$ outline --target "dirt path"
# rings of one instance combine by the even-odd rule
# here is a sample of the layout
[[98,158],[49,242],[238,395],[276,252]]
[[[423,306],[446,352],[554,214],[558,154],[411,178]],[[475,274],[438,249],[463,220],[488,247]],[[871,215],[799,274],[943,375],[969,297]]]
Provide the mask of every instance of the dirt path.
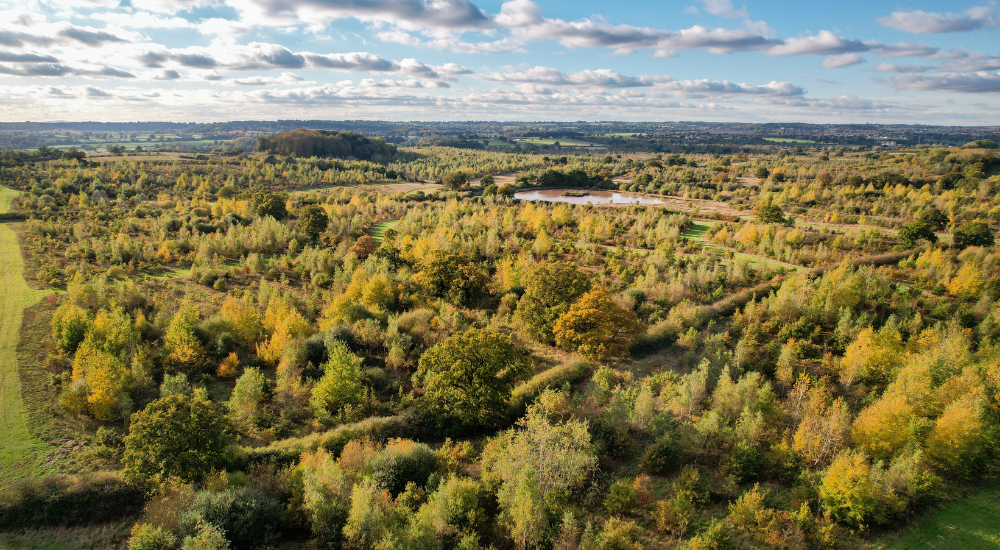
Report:
[[[0,224],[0,443],[0,486],[6,486],[14,479],[31,475],[49,453],[48,446],[28,431],[27,412],[21,397],[16,351],[23,310],[39,301],[47,292],[30,288],[23,278],[24,264],[15,233],[7,224]],[[0,212],[8,212],[13,198],[19,193],[0,185]]]

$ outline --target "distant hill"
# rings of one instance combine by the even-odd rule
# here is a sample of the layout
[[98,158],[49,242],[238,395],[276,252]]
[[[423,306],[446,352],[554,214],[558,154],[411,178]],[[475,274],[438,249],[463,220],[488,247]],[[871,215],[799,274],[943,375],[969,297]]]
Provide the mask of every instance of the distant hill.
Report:
[[300,157],[351,158],[376,162],[388,162],[394,160],[401,155],[395,145],[388,143],[382,138],[371,138],[358,133],[320,130],[296,129],[257,139],[256,150],[279,155],[291,155]]

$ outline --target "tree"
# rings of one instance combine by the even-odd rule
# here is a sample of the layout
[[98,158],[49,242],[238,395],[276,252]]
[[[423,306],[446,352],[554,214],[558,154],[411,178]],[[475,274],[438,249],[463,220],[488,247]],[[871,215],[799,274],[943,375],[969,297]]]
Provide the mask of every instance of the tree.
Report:
[[841,453],[835,458],[822,479],[820,491],[824,509],[837,521],[856,527],[863,527],[871,523],[882,523],[878,513],[878,500],[871,479],[871,468],[865,455],[859,452],[847,451]]
[[167,353],[167,362],[172,368],[182,370],[193,370],[200,366],[205,356],[205,351],[202,344],[195,334],[195,329],[198,323],[200,315],[196,307],[189,302],[184,302],[175,314],[168,325],[164,339],[164,348]]
[[575,350],[588,359],[601,360],[624,352],[633,339],[641,334],[645,328],[634,311],[622,308],[613,302],[604,288],[597,288],[587,293],[571,306],[568,311],[557,320],[553,328],[556,344],[564,349]]
[[785,223],[786,219],[780,206],[773,204],[771,199],[769,196],[766,200],[758,204],[755,210],[756,219],[760,223],[768,224],[773,223]]
[[533,338],[545,343],[554,343],[555,336],[553,331],[557,320],[570,309],[571,305],[587,292],[591,286],[588,276],[574,265],[566,262],[544,262],[535,265],[523,280],[527,281],[525,292],[519,301],[515,314],[515,318]]
[[467,175],[463,172],[459,171],[455,171],[444,176],[442,183],[445,189],[456,191],[464,188],[467,184]]
[[299,216],[296,227],[299,232],[308,236],[311,241],[315,241],[327,228],[329,224],[329,218],[325,210],[320,205],[308,205],[299,212]]
[[489,278],[482,268],[472,262],[470,258],[460,253],[438,250],[433,253],[431,257],[425,264],[422,271],[421,282],[431,295],[448,298],[452,302],[458,305],[468,306],[473,305],[481,298],[488,293]]
[[765,180],[770,176],[770,170],[765,166],[759,166],[755,171],[755,177],[760,179]]
[[347,345],[339,340],[331,340],[327,346],[329,358],[323,366],[324,374],[313,388],[309,405],[315,416],[323,422],[330,423],[335,416],[343,414],[346,408],[359,404],[367,397],[367,391],[361,383],[361,370],[362,358],[351,352]]
[[250,367],[238,378],[230,398],[226,404],[231,418],[236,425],[244,429],[249,427],[255,414],[259,412],[265,400],[266,384],[266,379],[263,373],[257,368]]
[[917,219],[906,224],[900,229],[898,236],[899,240],[907,247],[911,248],[916,245],[917,240],[924,239],[932,243],[937,242],[937,238],[930,224],[922,220]]
[[961,249],[970,246],[981,246],[985,247],[994,245],[994,236],[987,222],[983,220],[976,220],[964,224],[953,231],[954,247]]
[[941,231],[947,226],[950,221],[949,217],[942,212],[937,208],[933,206],[929,206],[921,211],[918,215],[916,219],[926,223],[930,226],[933,231]]
[[480,180],[480,185],[484,188],[495,184],[495,178],[491,175],[484,175]]
[[361,236],[348,251],[354,253],[357,258],[362,261],[366,259],[374,252],[378,249],[378,242],[372,236],[366,235]]
[[286,201],[287,197],[283,194],[275,193],[259,192],[252,195],[250,201],[251,208],[258,217],[271,216],[277,220],[281,220],[287,217]]
[[[484,484],[495,489],[502,512],[501,517],[515,539],[530,544],[542,537],[549,518],[567,502],[571,492],[584,486],[597,464],[597,457],[592,447],[588,422],[576,420],[553,421],[542,406],[536,403],[529,408],[527,415],[518,422],[519,429],[512,429],[490,440],[484,449],[481,463]],[[524,515],[525,507],[545,514]],[[533,522],[531,518],[542,518],[541,524]],[[534,525],[534,531],[527,529],[527,525]],[[538,403],[546,401],[544,395]]]
[[225,417],[212,403],[183,395],[172,395],[152,402],[132,417],[128,435],[124,439],[125,449],[122,462],[124,477],[128,482],[157,484],[174,477],[186,482],[198,481],[213,468],[220,468],[225,464],[229,425]]
[[510,184],[506,184],[499,187],[497,191],[497,194],[502,197],[509,198],[513,198],[515,195],[517,190],[516,187]]
[[452,336],[428,349],[420,359],[417,374],[423,385],[425,401],[435,413],[452,418],[469,427],[494,427],[500,424],[507,415],[510,396],[515,382],[530,371],[530,364],[522,352],[515,345],[509,336],[488,330],[473,329],[463,333]]
[[87,402],[91,412],[98,420],[111,421],[130,414],[131,402],[128,396],[131,389],[131,372],[117,356],[98,349],[88,343],[84,343],[77,352],[73,365],[72,380],[85,388]]
[[68,302],[62,305],[54,312],[51,323],[54,343],[57,348],[70,353],[74,352],[83,341],[90,324],[86,310]]
[[985,410],[987,406],[982,394],[970,394],[961,397],[946,406],[929,433],[926,442],[928,456],[935,465],[952,477],[961,478],[975,477],[985,470],[985,462],[995,447],[994,428],[985,421]]

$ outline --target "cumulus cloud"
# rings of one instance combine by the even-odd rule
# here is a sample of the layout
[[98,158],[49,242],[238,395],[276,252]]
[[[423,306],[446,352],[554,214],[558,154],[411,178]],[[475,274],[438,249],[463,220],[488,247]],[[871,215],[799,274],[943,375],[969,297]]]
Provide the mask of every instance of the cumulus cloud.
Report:
[[834,55],[828,56],[822,61],[821,66],[824,68],[840,68],[864,63],[865,61],[860,55],[853,53],[847,53],[849,54]]
[[829,31],[824,30],[815,35],[787,39],[782,43],[771,48],[766,51],[767,55],[776,56],[805,55],[832,55],[870,51],[872,46],[861,41],[845,39]]
[[656,89],[677,92],[677,96],[691,97],[707,95],[740,95],[744,94],[751,95],[774,96],[800,96],[806,93],[804,89],[787,82],[781,82],[773,81],[764,85],[752,85],[744,83],[736,84],[726,80],[720,81],[702,79],[700,80],[685,80],[673,81],[656,85]]
[[367,22],[391,24],[406,29],[441,28],[450,29],[487,29],[495,26],[494,20],[468,0],[248,0],[233,4],[247,19],[256,23],[272,25],[276,22],[288,24],[325,25],[336,20],[351,18]]
[[930,91],[968,93],[984,93],[993,94],[1000,93],[1000,75],[983,71],[969,74],[947,73],[930,75],[910,74],[895,75],[890,81],[890,85],[898,90]]
[[958,32],[965,32],[1000,26],[1000,18],[991,6],[973,7],[960,14],[925,12],[921,10],[905,11],[894,11],[889,16],[878,18],[877,22],[884,26],[915,34],[934,34]]
[[508,67],[506,72],[478,75],[479,79],[500,83],[521,83],[562,86],[579,86],[609,88],[621,88],[650,86],[659,81],[670,81],[670,77],[645,75],[638,77],[626,76],[610,69],[586,70],[567,74],[554,68],[538,66],[518,70]]

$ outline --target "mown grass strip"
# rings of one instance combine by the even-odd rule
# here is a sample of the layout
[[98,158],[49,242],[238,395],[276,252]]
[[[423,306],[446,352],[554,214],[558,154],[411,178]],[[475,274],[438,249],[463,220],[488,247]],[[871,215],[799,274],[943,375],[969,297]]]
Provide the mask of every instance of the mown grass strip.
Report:
[[[20,326],[24,309],[40,300],[46,292],[30,288],[23,278],[24,264],[15,233],[7,224],[0,224],[0,420],[0,487],[5,487],[15,479],[32,476],[41,470],[43,462],[49,454],[48,446],[29,432],[27,419],[28,415],[21,396],[16,353]],[[0,185],[0,212],[7,212],[18,192]]]

